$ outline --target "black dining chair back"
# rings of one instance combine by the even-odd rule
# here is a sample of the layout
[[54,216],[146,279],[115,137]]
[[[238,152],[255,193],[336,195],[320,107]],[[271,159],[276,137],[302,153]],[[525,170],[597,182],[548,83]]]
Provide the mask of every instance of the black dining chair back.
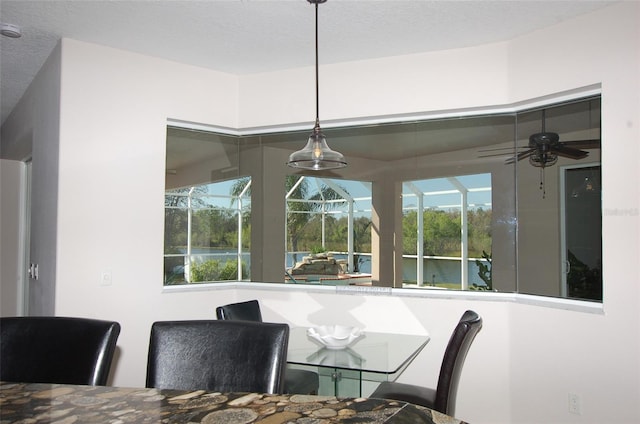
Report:
[[250,300],[248,301],[235,303],[217,307],[216,310],[216,315],[219,320],[244,320],[249,321],[262,322],[261,309],[257,300]]
[[88,385],[106,385],[121,326],[117,322],[75,317],[1,317],[0,322],[0,380],[5,381],[33,383],[50,383]]
[[152,325],[147,366],[146,387],[165,389],[196,390],[200,389],[209,391],[238,392],[281,393],[283,388],[284,374],[286,363],[289,329],[287,324],[263,323],[243,321],[193,320],[191,321],[170,321],[156,322]]
[[441,366],[436,389],[395,382],[384,382],[379,385],[370,397],[375,398],[383,398],[404,401],[428,407],[450,416],[455,414],[457,391],[463,365],[470,347],[477,334],[482,327],[482,318],[475,312],[468,309],[462,316],[454,330],[447,345]]
[[[287,368],[285,376],[284,389],[284,393],[293,394],[317,394],[319,389],[319,377],[317,373],[313,371],[293,368]],[[262,322],[261,307],[256,299],[247,301],[224,305],[216,308],[216,315],[219,320],[240,320]]]

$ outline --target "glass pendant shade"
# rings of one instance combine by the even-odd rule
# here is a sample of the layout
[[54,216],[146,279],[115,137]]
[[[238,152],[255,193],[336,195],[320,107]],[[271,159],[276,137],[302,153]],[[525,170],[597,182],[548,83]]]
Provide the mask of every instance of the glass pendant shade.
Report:
[[326,0],[306,0],[315,6],[315,47],[316,99],[316,118],[314,128],[304,148],[291,154],[287,163],[290,167],[317,171],[342,168],[348,165],[342,154],[329,148],[325,137],[320,128],[319,121],[319,87],[318,52],[318,4],[326,2]]
[[316,126],[310,136],[305,147],[293,153],[289,156],[288,165],[297,168],[313,170],[322,170],[342,168],[347,166],[344,156],[340,153],[331,149],[327,144],[326,139],[319,126]]

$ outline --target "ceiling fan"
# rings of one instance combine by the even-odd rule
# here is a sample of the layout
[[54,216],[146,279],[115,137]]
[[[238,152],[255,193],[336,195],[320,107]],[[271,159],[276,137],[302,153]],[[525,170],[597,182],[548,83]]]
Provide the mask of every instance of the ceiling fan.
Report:
[[[540,188],[543,192],[543,199],[545,196],[544,168],[555,164],[560,156],[576,160],[585,159],[589,154],[589,152],[581,149],[589,149],[600,148],[601,143],[600,139],[590,139],[570,141],[560,141],[560,137],[558,133],[552,132],[547,132],[545,126],[545,111],[543,108],[542,113],[542,127],[540,132],[530,135],[528,145],[515,148],[519,150],[523,149],[505,160],[505,164],[512,164],[525,158],[529,158],[529,163],[534,166],[540,168]],[[483,157],[503,155],[505,154],[498,154],[484,155]]]
[[526,149],[507,159],[505,163],[510,164],[528,157],[530,163],[534,166],[542,168],[554,165],[557,161],[559,156],[577,160],[586,158],[590,152],[579,149],[590,148],[600,148],[600,139],[595,139],[568,141],[560,141],[559,134],[545,131],[545,112],[543,109],[542,114],[542,131],[531,135]]

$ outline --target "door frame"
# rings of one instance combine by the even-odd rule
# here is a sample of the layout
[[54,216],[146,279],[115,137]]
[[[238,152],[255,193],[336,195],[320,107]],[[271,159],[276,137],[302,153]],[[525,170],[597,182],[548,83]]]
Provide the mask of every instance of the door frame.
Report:
[[566,216],[566,193],[567,189],[566,184],[566,172],[569,170],[594,167],[600,167],[600,174],[602,171],[601,166],[601,162],[592,162],[569,165],[564,165],[560,167],[560,219],[560,251],[561,255],[560,268],[561,289],[560,296],[566,299],[568,295],[567,276],[570,271],[569,261],[567,255]]

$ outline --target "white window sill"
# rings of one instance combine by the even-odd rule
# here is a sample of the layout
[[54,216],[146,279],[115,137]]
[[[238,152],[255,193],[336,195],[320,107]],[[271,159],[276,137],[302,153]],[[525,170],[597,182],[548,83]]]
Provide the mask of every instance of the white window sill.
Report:
[[296,291],[343,294],[348,295],[378,295],[398,297],[467,300],[495,302],[506,302],[589,313],[604,314],[603,303],[515,293],[488,292],[397,288],[374,286],[329,286],[298,284],[250,282],[224,282],[169,286],[163,287],[163,293],[240,289],[284,291]]

